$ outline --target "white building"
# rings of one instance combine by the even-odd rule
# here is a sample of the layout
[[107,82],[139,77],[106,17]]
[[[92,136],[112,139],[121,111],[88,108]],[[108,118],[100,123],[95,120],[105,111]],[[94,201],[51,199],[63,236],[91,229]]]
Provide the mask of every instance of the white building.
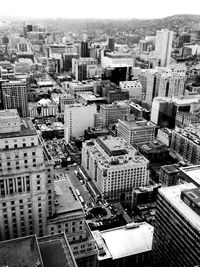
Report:
[[67,105],[65,106],[64,119],[64,125],[65,139],[67,143],[68,143],[71,137],[76,137],[83,136],[85,130],[89,127],[94,127],[95,121],[95,115],[97,111],[97,107],[95,104],[86,106],[81,104],[74,104],[72,105]]
[[142,100],[142,86],[139,80],[135,79],[137,80],[129,81],[123,81],[119,83],[119,85],[121,89],[121,90],[125,90],[129,91],[129,98],[132,99]]
[[52,215],[54,211],[54,207],[53,172],[52,174],[53,163],[45,153],[42,144],[32,123],[29,119],[20,119],[16,110],[4,110],[0,112],[0,198],[0,240],[4,240],[32,234],[40,236],[47,234],[47,217]]
[[108,136],[106,137],[99,137],[95,140],[86,141],[83,145],[82,150],[82,165],[87,173],[92,179],[97,188],[104,198],[110,201],[131,201],[131,193],[133,188],[148,185],[149,181],[148,160],[143,156],[138,156],[137,151],[133,146],[129,146],[127,142],[123,138]]
[[174,31],[170,31],[167,29],[161,29],[163,30],[158,30],[156,33],[155,53],[155,55],[157,59],[157,65],[160,66],[164,67],[169,65],[170,63],[171,52],[172,48],[173,32]]

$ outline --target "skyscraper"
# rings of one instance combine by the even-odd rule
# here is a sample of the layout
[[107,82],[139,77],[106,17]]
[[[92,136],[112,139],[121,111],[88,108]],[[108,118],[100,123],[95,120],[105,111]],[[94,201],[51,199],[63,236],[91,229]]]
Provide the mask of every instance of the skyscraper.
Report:
[[199,266],[200,262],[199,252],[200,250],[200,223],[199,225],[200,217],[200,210],[198,204],[200,200],[200,191],[195,185],[191,183],[179,185],[159,189],[159,192],[157,200],[157,208],[155,222],[153,245],[153,262],[152,266],[166,267],[173,266],[179,267],[188,266]]
[[3,108],[6,109],[17,109],[20,116],[23,117],[28,117],[29,115],[28,107],[27,90],[27,86],[26,82],[21,80],[22,81],[11,81],[3,83],[2,83],[1,87],[3,104]]
[[80,50],[81,54],[80,52],[80,57],[89,57],[89,53],[88,42],[86,41],[82,41],[81,44],[81,52]]
[[45,156],[44,151],[36,131],[31,121],[25,118],[21,119],[20,118],[16,110],[4,110],[0,112],[0,197],[0,240],[4,240],[32,234],[35,234],[41,236],[46,234],[46,230],[47,216],[52,215],[54,207],[53,192],[53,175],[52,173],[53,163]]
[[112,53],[115,49],[115,41],[114,37],[109,37],[108,40],[108,48]]
[[161,29],[163,30],[158,30],[156,33],[155,53],[157,60],[158,67],[159,66],[164,67],[169,65],[170,61],[172,47],[173,31],[169,31],[168,29]]

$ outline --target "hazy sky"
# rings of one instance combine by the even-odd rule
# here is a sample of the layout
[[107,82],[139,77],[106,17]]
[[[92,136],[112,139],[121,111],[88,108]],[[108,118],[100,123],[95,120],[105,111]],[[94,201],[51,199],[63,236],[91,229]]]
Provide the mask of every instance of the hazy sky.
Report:
[[0,15],[10,16],[43,17],[56,18],[60,17],[69,18],[141,18],[159,18],[176,14],[200,14],[200,0],[95,0],[26,0],[0,0]]

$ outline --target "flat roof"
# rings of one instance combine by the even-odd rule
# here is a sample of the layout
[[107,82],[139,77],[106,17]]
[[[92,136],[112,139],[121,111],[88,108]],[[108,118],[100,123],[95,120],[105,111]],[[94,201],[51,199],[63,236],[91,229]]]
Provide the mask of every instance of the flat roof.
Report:
[[186,190],[197,188],[193,183],[187,183],[183,184],[169,187],[164,187],[160,189],[159,190],[160,194],[164,196],[175,209],[179,211],[179,213],[183,215],[191,225],[200,231],[200,216],[195,213],[190,207],[185,204],[183,200],[181,200],[181,191]]
[[35,129],[33,124],[30,119],[26,118],[22,118],[24,119],[21,119],[21,131],[17,132],[1,133],[0,134],[0,139],[3,138],[11,138],[15,137],[28,136],[37,135],[37,133],[36,129]]
[[113,259],[113,260],[130,256],[150,251],[152,250],[152,246],[153,236],[154,227],[149,224],[145,222],[138,224],[138,228],[132,228],[128,229],[124,226],[104,231],[101,231],[101,235]]
[[145,128],[149,127],[153,128],[157,127],[154,124],[149,121],[144,120],[146,119],[142,120],[129,120],[131,121],[119,119],[120,123],[124,124],[127,128],[142,128],[146,127]]
[[166,171],[166,172],[171,173],[177,172],[178,174],[179,170],[179,169],[177,165],[176,164],[173,164],[169,165],[165,165],[160,167]]
[[19,118],[19,115],[16,109],[6,109],[4,110],[0,110],[0,119],[3,118],[17,118],[15,117]]
[[74,257],[69,244],[64,234],[58,234],[56,235],[48,236],[40,238],[38,240],[41,253],[44,264],[44,266],[51,267],[77,267],[77,265],[74,259]]
[[71,212],[77,212],[77,211],[82,213],[83,211],[82,207],[74,190],[72,187],[72,186],[67,179],[62,179],[64,180],[59,180],[54,182],[55,189],[54,187],[55,193],[55,200],[57,200],[58,205],[55,206],[56,212],[56,214],[59,214]]
[[181,171],[192,179],[195,183],[199,184],[200,187],[200,165],[194,165],[196,166],[192,166],[180,168]]
[[44,267],[37,241],[35,234],[31,236],[25,237],[10,240],[6,241],[0,242],[0,266],[11,267],[15,266],[26,267],[24,266],[33,267],[37,266],[40,267]]

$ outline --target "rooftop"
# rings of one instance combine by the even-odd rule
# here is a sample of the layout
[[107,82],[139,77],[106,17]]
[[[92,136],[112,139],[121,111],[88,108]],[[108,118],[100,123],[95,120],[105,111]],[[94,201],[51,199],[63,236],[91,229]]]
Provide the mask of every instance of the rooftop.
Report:
[[168,173],[176,173],[174,172],[178,173],[179,171],[179,169],[177,165],[176,164],[173,164],[169,165],[165,165],[160,167]]
[[79,212],[77,213],[83,212],[82,207],[71,185],[67,179],[63,179],[65,180],[59,180],[54,182],[55,189],[55,202],[58,204],[54,207],[56,207],[56,214],[68,213],[72,212],[74,213]]
[[144,120],[146,119],[138,120],[132,120],[134,119],[128,120],[123,120],[119,119],[119,122],[123,124],[124,124],[124,126],[130,129],[133,128],[131,129],[136,128],[141,128],[148,127],[155,128],[156,126],[152,123],[149,121]]
[[35,129],[33,124],[30,119],[26,118],[22,118],[24,119],[21,119],[21,131],[19,132],[0,133],[0,139],[5,138],[9,138],[25,136],[37,135],[36,129]]
[[160,194],[164,196],[175,209],[179,211],[180,215],[181,213],[183,217],[185,217],[188,222],[190,222],[191,225],[200,231],[200,216],[193,211],[189,206],[185,204],[183,200],[181,200],[181,192],[184,190],[190,190],[196,188],[198,188],[192,183],[187,183],[183,184],[169,187],[164,187],[160,189],[159,190]]
[[154,227],[145,222],[137,224],[133,223],[128,224],[128,225],[104,231],[101,231],[100,234],[113,260],[130,256],[150,251],[152,250],[153,233]]
[[14,239],[7,241],[0,242],[0,266],[11,267],[15,267],[13,266],[20,267],[36,267],[34,266],[43,267],[43,263],[35,234],[31,236],[15,239]]
[[69,244],[64,234],[55,234],[57,235],[48,236],[40,238],[38,240],[41,253],[44,264],[44,266],[49,267],[77,267],[77,265],[75,261]]
[[181,171],[194,181],[194,183],[199,185],[200,187],[200,165],[194,165],[196,166],[192,166],[180,168]]

